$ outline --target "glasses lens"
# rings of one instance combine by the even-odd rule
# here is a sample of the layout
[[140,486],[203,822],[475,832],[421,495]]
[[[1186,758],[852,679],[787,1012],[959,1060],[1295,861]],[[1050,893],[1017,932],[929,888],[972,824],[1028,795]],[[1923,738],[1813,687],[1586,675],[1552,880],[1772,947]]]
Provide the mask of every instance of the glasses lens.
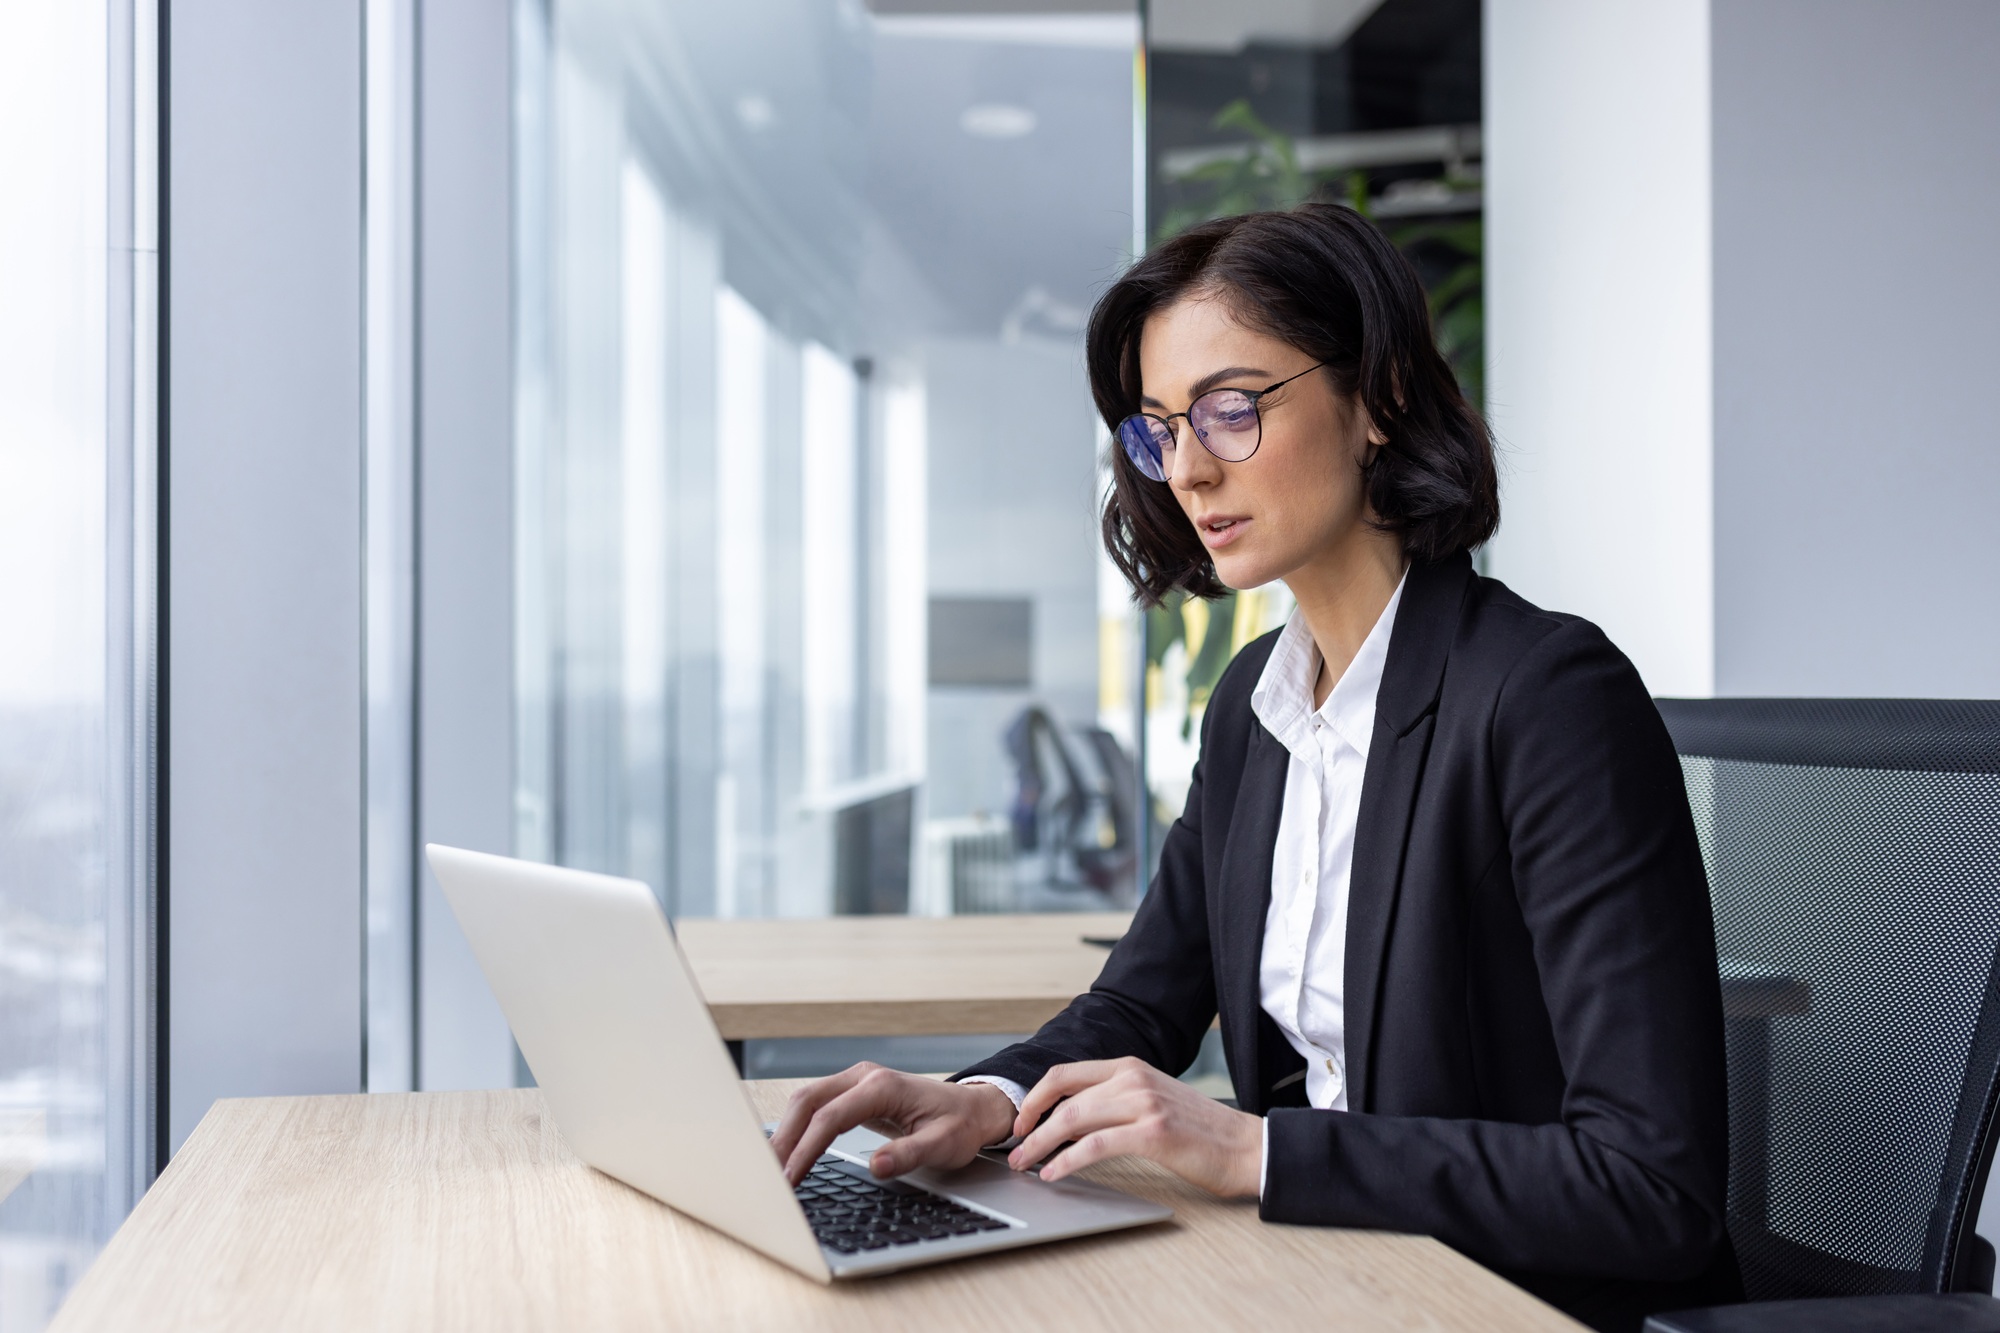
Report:
[[1244,461],[1256,451],[1260,436],[1260,424],[1254,400],[1239,390],[1224,389],[1205,394],[1190,407],[1189,418],[1201,441],[1215,456],[1226,461]]
[[1142,474],[1153,480],[1162,481],[1167,479],[1166,459],[1171,457],[1174,444],[1171,432],[1161,420],[1142,414],[1126,417],[1119,425],[1116,432],[1127,457]]

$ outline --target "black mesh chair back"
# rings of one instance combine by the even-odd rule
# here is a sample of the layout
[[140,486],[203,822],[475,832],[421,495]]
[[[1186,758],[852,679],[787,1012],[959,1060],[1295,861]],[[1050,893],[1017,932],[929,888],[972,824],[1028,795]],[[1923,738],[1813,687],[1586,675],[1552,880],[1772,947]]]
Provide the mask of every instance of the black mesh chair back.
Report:
[[1996,991],[1996,945],[2000,943],[2000,702],[1736,699],[1659,701],[1680,754],[1710,879],[1727,1020],[1731,1145],[1728,1220],[1750,1299],[1990,1289],[1992,1252],[1974,1234],[1993,1138],[2000,1069],[2000,991]]

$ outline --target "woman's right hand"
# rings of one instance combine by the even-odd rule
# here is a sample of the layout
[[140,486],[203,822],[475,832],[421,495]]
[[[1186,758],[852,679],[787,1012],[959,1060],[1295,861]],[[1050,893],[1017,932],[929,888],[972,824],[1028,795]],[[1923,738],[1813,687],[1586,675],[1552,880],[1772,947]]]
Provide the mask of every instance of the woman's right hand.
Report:
[[950,1168],[967,1164],[982,1147],[1005,1140],[1013,1133],[1016,1109],[1007,1094],[989,1083],[959,1084],[895,1071],[865,1061],[814,1083],[794,1095],[770,1141],[791,1183],[797,1185],[837,1136],[859,1125],[891,1137],[870,1159],[870,1169],[878,1178],[899,1175],[923,1166]]

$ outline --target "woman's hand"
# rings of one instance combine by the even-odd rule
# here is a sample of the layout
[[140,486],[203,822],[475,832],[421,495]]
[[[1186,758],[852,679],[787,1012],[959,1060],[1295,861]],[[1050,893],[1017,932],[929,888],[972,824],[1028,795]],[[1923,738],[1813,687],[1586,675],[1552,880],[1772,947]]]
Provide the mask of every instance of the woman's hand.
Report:
[[[1123,1155],[1142,1157],[1167,1168],[1192,1183],[1223,1197],[1255,1197],[1260,1189],[1263,1128],[1260,1118],[1220,1103],[1133,1057],[1074,1063],[1052,1067],[1022,1103],[1013,1131],[1025,1139],[1009,1156],[1010,1165],[1022,1170],[1044,1159],[1065,1141],[1075,1142],[1041,1169],[1041,1179],[1054,1181],[1092,1163]],[[1054,1106],[1046,1122],[1036,1124]]]
[[898,1072],[865,1061],[808,1086],[793,1096],[770,1141],[791,1183],[797,1185],[837,1136],[861,1124],[893,1138],[873,1154],[869,1168],[878,1178],[898,1175],[923,1166],[954,1168],[968,1163],[982,1147],[1009,1138],[1015,1110],[1008,1095],[990,1084],[959,1084]]

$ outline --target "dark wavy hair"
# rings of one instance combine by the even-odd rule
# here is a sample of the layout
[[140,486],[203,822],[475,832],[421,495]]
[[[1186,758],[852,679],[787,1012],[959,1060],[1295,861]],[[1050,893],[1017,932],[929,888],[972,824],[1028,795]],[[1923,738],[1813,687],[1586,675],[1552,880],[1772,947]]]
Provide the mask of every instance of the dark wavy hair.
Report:
[[1244,323],[1324,362],[1339,392],[1356,397],[1387,442],[1364,471],[1366,494],[1381,527],[1398,534],[1410,559],[1427,562],[1476,547],[1491,537],[1499,522],[1497,477],[1490,435],[1436,348],[1425,293],[1411,264],[1373,224],[1347,206],[1312,202],[1287,211],[1254,212],[1197,225],[1150,251],[1108,289],[1091,312],[1086,343],[1088,373],[1097,409],[1114,432],[1111,487],[1106,495],[1100,528],[1108,551],[1144,606],[1156,605],[1176,587],[1201,598],[1226,595],[1207,551],[1167,484],[1144,477],[1115,443],[1116,424],[1140,408],[1139,340],[1147,317],[1191,294],[1214,294]]

